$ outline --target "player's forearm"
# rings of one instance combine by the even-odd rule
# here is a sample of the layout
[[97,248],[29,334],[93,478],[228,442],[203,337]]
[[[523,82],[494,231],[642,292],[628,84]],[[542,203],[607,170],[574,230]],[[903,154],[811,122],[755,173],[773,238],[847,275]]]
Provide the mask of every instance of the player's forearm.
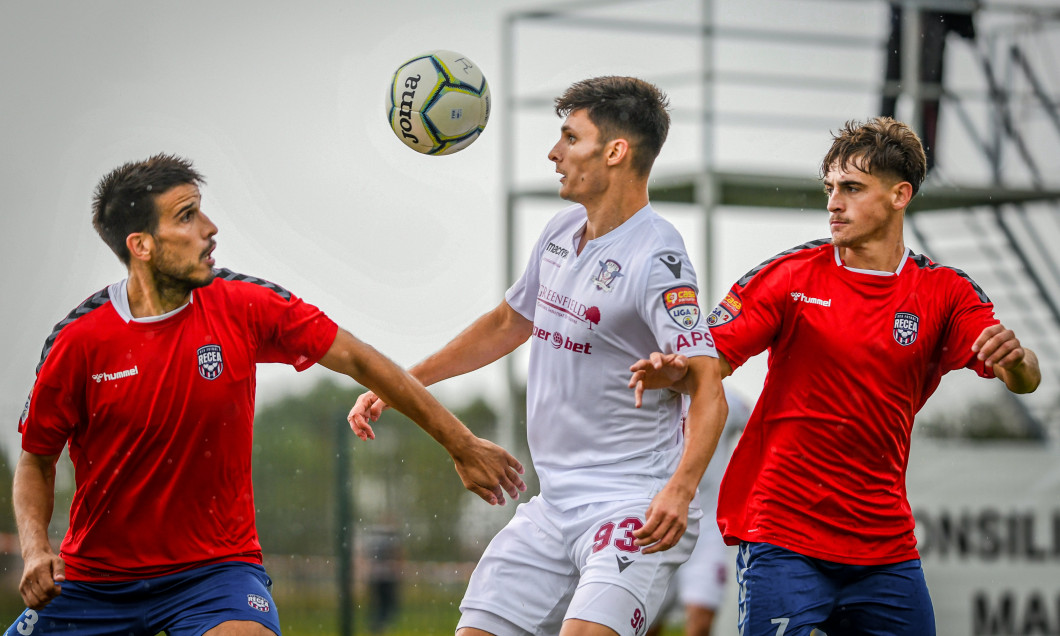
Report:
[[1011,368],[1006,368],[999,366],[995,366],[995,373],[1005,384],[1011,392],[1021,394],[1033,392],[1039,386],[1041,379],[1041,373],[1038,358],[1032,350],[1024,348],[1024,357],[1020,363]]
[[411,419],[440,444],[453,456],[459,455],[463,448],[473,442],[474,436],[470,430],[432,396],[423,385],[410,374],[402,371],[401,376],[395,377],[384,383],[368,387],[385,402]]
[[426,386],[482,368],[512,352],[528,339],[532,331],[532,323],[513,310],[507,303],[502,301],[500,305],[479,318],[440,350],[410,368],[410,372]]
[[362,342],[341,328],[332,346],[319,363],[323,366],[349,376],[373,392],[386,403],[408,417],[440,443],[452,454],[471,442],[474,436],[466,427],[438,402],[416,378],[370,346]]
[[672,486],[682,492],[688,491],[690,500],[713,456],[721,436],[728,410],[720,378],[720,367],[716,358],[697,357],[689,359],[689,371],[684,378],[688,384],[690,399],[685,424],[685,448],[677,470],[671,479]]
[[28,560],[29,555],[38,552],[51,552],[51,546],[48,534],[48,529],[54,506],[54,481],[56,456],[39,456],[24,452],[20,456],[14,475],[12,498],[21,548],[24,560]]
[[688,491],[691,499],[706,469],[713,457],[721,436],[727,414],[727,406],[719,385],[717,397],[704,397],[692,400],[686,419],[685,432],[685,449],[678,467],[671,479],[673,485],[683,491]]

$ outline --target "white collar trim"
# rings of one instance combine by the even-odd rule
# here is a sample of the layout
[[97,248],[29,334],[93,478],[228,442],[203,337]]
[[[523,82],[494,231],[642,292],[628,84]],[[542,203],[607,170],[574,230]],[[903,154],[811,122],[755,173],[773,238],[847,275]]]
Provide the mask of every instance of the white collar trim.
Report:
[[181,306],[162,315],[137,318],[132,316],[128,295],[128,279],[124,279],[109,286],[108,290],[111,302],[115,310],[125,323],[133,322],[140,323],[151,323],[164,320],[180,312],[194,301],[194,291],[192,291],[188,302]]
[[875,270],[863,269],[850,267],[845,265],[839,255],[838,247],[833,247],[836,265],[853,272],[884,277],[891,276],[896,276],[900,274],[903,269],[906,262],[911,255],[911,251],[907,246],[905,253],[898,266],[895,272],[890,272]]

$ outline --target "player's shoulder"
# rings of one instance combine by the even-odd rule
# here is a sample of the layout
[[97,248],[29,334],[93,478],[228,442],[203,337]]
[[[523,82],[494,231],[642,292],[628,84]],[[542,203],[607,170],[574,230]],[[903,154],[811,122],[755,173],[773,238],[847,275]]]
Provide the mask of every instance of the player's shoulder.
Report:
[[89,296],[67,314],[64,318],[54,325],[52,331],[46,339],[36,371],[39,372],[49,354],[59,339],[74,339],[80,334],[86,334],[91,337],[95,330],[102,314],[99,310],[111,303],[111,288],[108,286]]
[[573,231],[582,225],[587,221],[587,213],[585,207],[579,204],[573,204],[556,212],[553,216],[546,224],[544,231],[547,234],[555,234],[560,232]]
[[823,262],[829,264],[833,262],[833,249],[830,238],[823,238],[801,244],[780,252],[765,260],[742,276],[736,284],[743,288],[756,277],[772,270],[777,270],[783,268],[794,268],[808,266],[815,266]]
[[635,228],[637,234],[641,239],[655,244],[658,249],[666,250],[676,248],[684,249],[683,237],[674,225],[650,207],[643,212],[644,216],[640,225]]
[[246,274],[235,272],[226,268],[214,269],[214,281],[195,292],[206,298],[223,295],[228,296],[240,294],[273,294],[287,301],[291,300],[292,296],[291,292],[279,285],[267,280]]
[[923,276],[928,284],[951,287],[961,291],[969,290],[975,294],[981,302],[986,303],[992,302],[981,287],[966,273],[960,269],[934,262],[924,254],[912,254],[907,260],[905,265]]

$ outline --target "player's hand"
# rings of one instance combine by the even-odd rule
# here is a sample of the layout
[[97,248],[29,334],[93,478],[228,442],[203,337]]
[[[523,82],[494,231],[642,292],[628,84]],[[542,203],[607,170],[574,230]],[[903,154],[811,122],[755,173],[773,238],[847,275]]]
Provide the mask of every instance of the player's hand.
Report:
[[370,423],[378,420],[382,412],[388,405],[371,391],[359,396],[348,415],[347,419],[353,432],[363,441],[376,438]]
[[635,393],[635,407],[641,408],[644,390],[651,389],[675,388],[688,372],[688,358],[679,354],[665,354],[658,352],[653,352],[648,359],[641,359],[634,363],[630,368],[632,375],[628,385]]
[[1001,323],[985,328],[972,345],[972,351],[977,353],[978,359],[985,362],[986,366],[997,366],[1007,369],[1011,369],[1021,364],[1025,356],[1025,351],[1011,329],[1007,329]]
[[643,548],[641,553],[646,554],[667,550],[676,545],[686,530],[689,505],[689,500],[676,494],[670,489],[665,487],[653,499],[646,512],[645,525],[633,532],[634,544]]
[[514,500],[519,498],[519,493],[527,489],[520,475],[524,473],[523,465],[503,448],[485,439],[474,437],[470,446],[451,454],[454,460],[455,467],[465,487],[491,505],[505,505],[505,491]]
[[19,588],[23,601],[29,609],[39,610],[44,607],[61,592],[61,583],[65,581],[65,565],[61,558],[49,550],[24,557],[24,571]]
[[1036,353],[1022,346],[1012,330],[999,323],[983,330],[972,346],[972,351],[976,353],[979,360],[984,361],[985,365],[992,368],[996,376],[1003,381],[1008,389],[1015,393],[1029,393],[1037,389],[1041,381],[1041,372]]

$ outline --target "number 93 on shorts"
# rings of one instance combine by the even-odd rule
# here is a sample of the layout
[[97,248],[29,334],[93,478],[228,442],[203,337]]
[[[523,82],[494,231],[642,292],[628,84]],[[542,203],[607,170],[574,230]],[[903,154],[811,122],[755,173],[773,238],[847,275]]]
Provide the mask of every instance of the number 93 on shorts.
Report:
[[460,627],[475,627],[502,636],[559,632],[563,619],[577,619],[606,625],[622,636],[641,636],[653,622],[663,602],[670,578],[680,564],[687,560],[699,534],[700,509],[690,510],[688,528],[678,544],[668,550],[645,555],[634,542],[633,532],[642,527],[649,500],[599,502],[561,511],[539,496],[519,506],[514,517],[491,541],[473,574],[461,606]]

